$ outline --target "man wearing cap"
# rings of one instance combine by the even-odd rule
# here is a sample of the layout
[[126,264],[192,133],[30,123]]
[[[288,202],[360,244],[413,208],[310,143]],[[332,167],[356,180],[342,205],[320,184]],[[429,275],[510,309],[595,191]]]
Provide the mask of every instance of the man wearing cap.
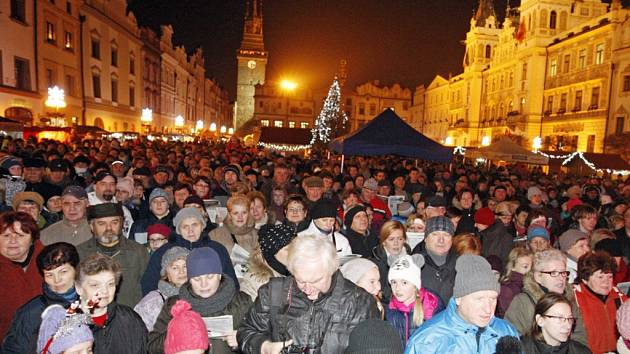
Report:
[[492,354],[496,352],[497,343],[502,336],[513,336],[518,341],[519,333],[508,321],[494,317],[500,286],[497,279],[493,273],[490,265],[483,257],[474,255],[464,255],[458,258],[456,265],[457,274],[453,291],[453,298],[449,301],[447,309],[439,313],[422,325],[409,340],[405,354],[456,353],[471,353]]
[[30,215],[37,224],[39,229],[41,230],[48,226],[45,218],[41,214],[44,202],[42,196],[35,192],[29,191],[27,192],[20,192],[15,194],[13,201],[13,207],[15,211],[25,212]]
[[352,254],[352,250],[348,241],[347,238],[335,230],[337,212],[334,204],[328,200],[323,199],[314,204],[310,212],[311,222],[306,230],[299,232],[297,236],[312,235],[328,238],[327,239],[335,245],[338,257],[346,256]]
[[309,176],[303,180],[302,184],[305,194],[305,201],[308,209],[310,210],[313,205],[322,198],[324,185],[323,179],[317,176]]
[[48,165],[48,175],[43,179],[46,181],[58,187],[62,190],[73,182],[68,177],[69,168],[68,164],[65,160],[61,159],[53,159]]
[[44,181],[44,171],[47,163],[41,158],[28,158],[24,160],[24,180],[26,183],[25,191],[31,191],[39,193],[44,198],[44,202],[48,200],[55,192],[61,194],[62,189],[48,182]]
[[145,248],[134,241],[128,239],[122,235],[123,215],[122,205],[115,203],[104,203],[87,207],[87,216],[94,237],[76,247],[81,259],[95,253],[106,255],[116,261],[122,267],[122,275],[119,285],[116,301],[122,304],[133,308],[140,300],[142,296],[140,281],[148,263],[149,255]]
[[215,250],[219,256],[222,264],[223,272],[232,278],[238,288],[238,282],[229,254],[224,246],[216,241],[210,239],[204,232],[206,225],[206,220],[197,208],[189,207],[185,207],[176,214],[173,220],[173,224],[175,229],[175,233],[171,235],[168,242],[151,254],[148,266],[146,268],[141,280],[143,295],[145,295],[151,291],[157,289],[161,271],[161,262],[165,252],[173,247],[178,246],[191,250],[202,247],[209,247]]
[[225,166],[223,170],[223,179],[220,184],[215,187],[212,192],[214,196],[232,196],[231,188],[239,181],[241,174],[241,170],[239,166],[235,164],[230,164]]
[[126,177],[125,176],[125,165],[123,161],[119,160],[116,160],[111,163],[111,170],[112,174],[118,178]]
[[426,223],[425,232],[425,239],[413,249],[412,254],[422,254],[425,259],[425,265],[422,270],[422,285],[437,294],[446,305],[453,294],[453,287],[455,280],[455,266],[457,258],[457,254],[452,248],[452,240],[455,229],[453,224],[450,219],[444,216],[438,216],[427,219]]
[[577,277],[578,263],[578,259],[585,254],[591,251],[588,240],[588,236],[585,232],[575,229],[569,229],[560,236],[558,242],[561,251],[565,253],[567,257],[567,271],[569,271],[569,284],[573,284],[576,277]]
[[[93,206],[98,204],[107,203],[112,203],[117,204],[118,202],[115,196],[116,191],[117,179],[109,172],[103,171],[96,174],[94,178],[94,191],[89,193],[88,196],[89,205]],[[134,221],[132,215],[126,207],[122,206],[124,216],[124,220],[122,230],[124,235],[128,236],[132,225]]]
[[164,165],[158,165],[155,170],[153,174],[153,187],[155,187],[164,188],[164,187],[169,181],[170,180],[172,171],[171,170],[168,166]]
[[374,179],[370,177],[364,184],[361,190],[361,199],[365,204],[369,204],[372,208],[374,212],[372,222],[377,225],[380,225],[386,221],[391,219],[392,215],[386,203],[381,199],[377,197],[378,182]]
[[444,216],[446,213],[446,202],[444,198],[438,195],[427,198],[425,204],[425,212],[427,220],[430,218],[438,216]]
[[141,244],[146,244],[147,240],[147,229],[149,225],[155,224],[159,223],[171,227],[174,215],[170,211],[170,197],[166,191],[160,187],[156,187],[152,191],[149,197],[149,213],[147,213],[146,217],[134,222],[129,233],[129,238],[136,241]]
[[87,194],[83,188],[78,186],[68,186],[63,192],[61,198],[63,219],[49,226],[41,232],[40,240],[45,246],[57,242],[66,242],[76,246],[91,239],[92,233],[86,217],[86,209],[88,205]]

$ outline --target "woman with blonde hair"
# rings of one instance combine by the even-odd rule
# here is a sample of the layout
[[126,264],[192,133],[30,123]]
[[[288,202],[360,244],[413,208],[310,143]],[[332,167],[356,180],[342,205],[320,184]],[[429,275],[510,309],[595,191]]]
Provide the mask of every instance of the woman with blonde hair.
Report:
[[516,295],[522,292],[524,275],[529,272],[532,267],[533,259],[533,252],[525,247],[515,247],[510,251],[504,273],[500,280],[501,286],[501,291],[498,299],[496,312],[499,317],[503,317],[503,315]]
[[372,261],[378,266],[382,293],[382,302],[388,304],[391,296],[391,288],[388,282],[387,276],[391,265],[398,257],[412,253],[406,242],[407,238],[405,227],[398,221],[391,220],[384,223],[381,229],[379,237],[379,246],[372,249]]

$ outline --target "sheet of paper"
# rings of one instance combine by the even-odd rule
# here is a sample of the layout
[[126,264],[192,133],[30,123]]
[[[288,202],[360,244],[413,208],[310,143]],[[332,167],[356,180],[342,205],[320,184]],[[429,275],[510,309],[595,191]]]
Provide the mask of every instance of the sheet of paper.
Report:
[[145,231],[144,233],[136,233],[135,236],[135,241],[140,244],[147,244],[148,240],[148,235]]
[[206,326],[208,333],[209,338],[213,338],[220,337],[224,336],[234,330],[233,327],[233,319],[232,315],[223,315],[225,316],[207,317],[203,317],[203,320]]

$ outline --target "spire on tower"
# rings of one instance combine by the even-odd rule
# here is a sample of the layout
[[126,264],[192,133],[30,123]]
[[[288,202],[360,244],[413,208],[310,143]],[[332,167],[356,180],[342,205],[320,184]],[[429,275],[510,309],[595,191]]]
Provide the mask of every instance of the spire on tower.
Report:
[[494,17],[496,20],[497,18],[494,8],[494,0],[480,0],[478,9],[474,17],[476,26],[481,27],[485,26],[486,20],[490,17]]

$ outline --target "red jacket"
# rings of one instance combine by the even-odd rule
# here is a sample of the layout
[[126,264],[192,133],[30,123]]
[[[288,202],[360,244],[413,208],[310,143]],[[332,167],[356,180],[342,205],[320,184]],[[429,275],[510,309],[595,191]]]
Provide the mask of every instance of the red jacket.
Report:
[[36,258],[43,248],[42,244],[36,239],[34,253],[29,264],[25,270],[13,263],[7,258],[0,256],[0,278],[2,281],[2,286],[0,286],[0,342],[2,342],[7,331],[11,323],[13,316],[18,308],[37,295],[41,294],[43,279],[38,270],[36,263]]
[[602,354],[608,352],[615,352],[617,340],[619,336],[616,325],[616,310],[621,303],[626,301],[627,297],[615,288],[612,289],[604,304],[591,290],[586,288],[585,284],[582,283],[574,286],[577,304],[582,315],[587,334],[588,346],[591,350],[593,354]]

